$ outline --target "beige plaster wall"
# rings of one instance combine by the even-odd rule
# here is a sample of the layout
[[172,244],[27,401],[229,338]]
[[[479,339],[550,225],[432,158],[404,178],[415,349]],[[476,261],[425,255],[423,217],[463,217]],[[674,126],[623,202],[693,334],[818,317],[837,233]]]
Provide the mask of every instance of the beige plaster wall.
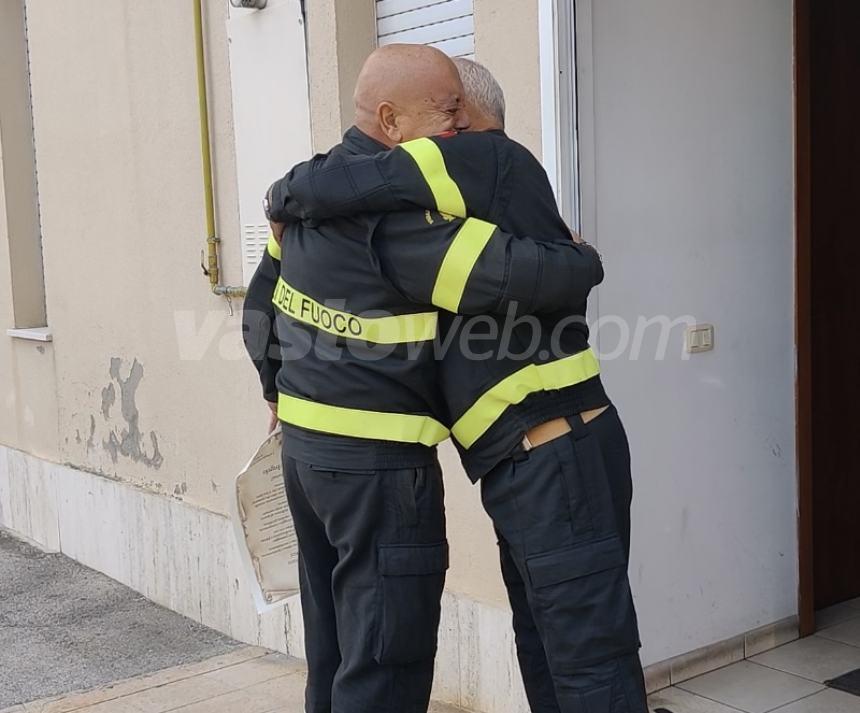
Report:
[[354,114],[352,96],[358,73],[366,57],[374,50],[376,42],[375,0],[315,0],[306,4],[308,32],[308,63],[314,150],[325,151],[339,142],[344,130],[351,125]]
[[[204,230],[191,5],[170,0],[112,2],[94,8],[83,0],[58,3],[48,0],[28,0],[36,156],[40,181],[48,321],[54,333],[54,345],[17,344],[5,339],[0,347],[0,390],[16,407],[0,414],[0,439],[6,444],[224,513],[226,487],[266,428],[256,377],[242,350],[238,312],[230,316],[227,302],[212,295],[200,269]],[[372,0],[322,0],[308,4],[310,90],[315,148],[324,150],[337,141],[352,117],[351,93],[357,72],[375,40]],[[508,93],[511,135],[534,149],[540,146],[538,95],[536,2],[519,3],[502,13],[488,0],[477,0],[476,7],[478,58],[496,72]],[[205,16],[218,227],[225,283],[239,284],[241,273],[229,70],[225,24],[227,3],[205,3]],[[451,447],[441,449],[446,472],[452,563],[449,588],[485,601],[504,601],[492,528],[480,505],[479,492],[464,476]],[[507,55],[506,44],[493,39],[516,30],[520,43],[533,34],[534,48],[521,45],[523,61]],[[0,286],[0,308],[7,323],[11,309],[7,279]],[[0,271],[9,274],[6,240],[0,241]]]
[[[266,427],[255,374],[243,354],[238,311],[230,317],[227,302],[212,295],[199,267],[205,239],[192,6],[172,0],[110,2],[96,6],[84,1],[31,0],[27,3],[31,64],[35,139],[42,217],[48,320],[53,334],[55,381],[36,378],[29,347],[18,347],[19,376],[12,389],[37,391],[43,403],[56,398],[53,457],[60,461],[190,501],[205,508],[224,512],[226,486]],[[219,235],[223,238],[222,265],[227,283],[240,281],[238,224],[225,21],[228,3],[204,2]],[[12,447],[28,447],[19,430],[4,436]],[[45,424],[40,437],[48,441],[49,424]]]
[[541,114],[538,0],[519,0],[515,2],[495,0],[474,0],[476,53],[476,60],[488,67],[499,81],[506,95],[507,109],[507,133],[514,139],[524,145],[540,158],[541,152]]

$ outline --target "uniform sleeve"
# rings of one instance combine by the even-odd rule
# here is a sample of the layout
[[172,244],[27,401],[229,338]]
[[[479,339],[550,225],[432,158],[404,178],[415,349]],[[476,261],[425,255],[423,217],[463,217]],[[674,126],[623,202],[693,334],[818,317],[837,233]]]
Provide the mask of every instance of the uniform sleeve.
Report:
[[535,314],[559,311],[583,303],[592,289],[603,280],[603,269],[599,256],[591,247],[572,242],[566,243],[514,236],[485,221],[473,218],[465,220],[447,218],[438,214],[409,212],[389,215],[380,223],[373,241],[374,249],[386,277],[411,300],[461,314]]
[[495,196],[498,158],[492,136],[475,133],[412,140],[390,150],[370,156],[336,154],[320,155],[295,167],[270,188],[270,209],[272,218],[278,222],[309,220],[313,222],[363,213],[383,213],[425,208],[463,218],[487,213]]
[[280,246],[270,237],[268,248],[249,284],[243,307],[243,338],[246,349],[259,375],[265,401],[274,403],[278,402],[278,392],[276,384],[276,376],[281,367],[280,343],[277,336],[275,314],[272,299],[276,283],[280,274]]
[[399,148],[372,156],[363,156],[338,154],[320,155],[296,166],[270,188],[270,216],[277,222],[287,223],[302,220],[317,222],[336,217],[352,216],[361,213],[374,213],[406,210],[418,207],[435,208],[433,196],[410,154]]

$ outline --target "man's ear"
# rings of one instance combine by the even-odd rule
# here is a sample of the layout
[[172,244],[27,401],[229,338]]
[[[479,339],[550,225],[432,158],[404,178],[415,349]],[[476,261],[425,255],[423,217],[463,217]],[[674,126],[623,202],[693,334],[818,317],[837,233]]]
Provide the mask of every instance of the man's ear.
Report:
[[397,144],[401,143],[403,136],[402,132],[398,125],[398,113],[395,107],[389,102],[381,102],[377,108],[377,119],[381,130],[393,144]]

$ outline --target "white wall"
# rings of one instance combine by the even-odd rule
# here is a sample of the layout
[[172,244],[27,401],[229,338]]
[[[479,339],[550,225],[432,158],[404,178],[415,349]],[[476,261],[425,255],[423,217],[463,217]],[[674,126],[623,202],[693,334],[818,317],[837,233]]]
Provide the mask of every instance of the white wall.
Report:
[[[579,0],[580,70],[583,130],[584,230],[604,254],[608,277],[597,299],[600,316],[619,315],[634,329],[638,317],[690,315],[716,325],[716,350],[681,359],[683,329],[674,329],[665,361],[655,360],[656,338],[646,338],[638,361],[624,356],[604,362],[605,380],[629,429],[634,459],[635,497],[632,578],[640,612],[646,664],[664,659],[796,614],[797,569],[794,416],[792,0]],[[600,332],[600,350],[607,354],[618,345],[619,328],[608,324]]]

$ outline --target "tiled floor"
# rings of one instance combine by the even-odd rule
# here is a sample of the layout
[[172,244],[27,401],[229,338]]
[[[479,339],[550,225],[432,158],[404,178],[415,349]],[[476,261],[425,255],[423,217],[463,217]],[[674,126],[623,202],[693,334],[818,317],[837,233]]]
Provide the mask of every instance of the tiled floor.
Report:
[[652,696],[650,701],[651,709],[663,708],[678,713],[860,713],[860,698],[824,687],[823,682],[860,667],[860,598],[818,613],[817,619],[819,630],[815,636],[797,641],[752,658],[689,680]]

